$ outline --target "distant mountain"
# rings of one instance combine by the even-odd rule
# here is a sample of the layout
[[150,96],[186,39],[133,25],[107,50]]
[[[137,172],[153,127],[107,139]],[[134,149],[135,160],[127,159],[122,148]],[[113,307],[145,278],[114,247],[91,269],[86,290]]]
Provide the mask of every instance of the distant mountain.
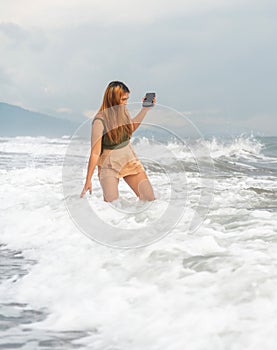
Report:
[[65,135],[72,135],[81,123],[74,122],[65,119],[61,119],[40,113],[35,112],[27,110],[17,106],[4,103],[0,102],[0,136],[36,136],[57,137]]

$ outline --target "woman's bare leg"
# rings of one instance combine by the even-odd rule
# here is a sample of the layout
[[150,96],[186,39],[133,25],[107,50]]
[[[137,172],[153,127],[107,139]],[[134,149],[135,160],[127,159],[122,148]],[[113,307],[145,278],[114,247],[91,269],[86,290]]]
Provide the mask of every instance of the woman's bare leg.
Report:
[[124,179],[126,182],[132,189],[139,198],[139,199],[151,201],[156,199],[154,195],[153,189],[151,184],[145,172],[144,171],[137,174],[125,176]]
[[98,175],[101,186],[103,191],[103,195],[104,201],[109,202],[110,202],[118,198],[119,196],[118,187],[119,179],[113,176],[105,175],[100,176],[101,170],[100,166],[98,169]]

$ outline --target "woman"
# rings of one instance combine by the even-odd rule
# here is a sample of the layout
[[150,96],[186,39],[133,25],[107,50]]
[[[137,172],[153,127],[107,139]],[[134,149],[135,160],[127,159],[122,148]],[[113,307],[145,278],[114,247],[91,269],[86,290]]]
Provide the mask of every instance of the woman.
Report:
[[[98,176],[103,192],[104,201],[110,202],[118,198],[118,187],[119,179],[122,177],[135,193],[140,200],[155,200],[153,189],[143,166],[139,160],[130,143],[130,139],[132,134],[138,127],[151,107],[143,107],[136,117],[131,118],[126,106],[130,91],[126,85],[119,81],[112,81],[108,85],[105,91],[102,104],[97,114],[92,121],[91,150],[87,171],[86,182],[80,196],[83,197],[88,190],[92,194],[92,185],[91,180],[96,164],[98,167]],[[156,103],[156,97],[153,102]]]

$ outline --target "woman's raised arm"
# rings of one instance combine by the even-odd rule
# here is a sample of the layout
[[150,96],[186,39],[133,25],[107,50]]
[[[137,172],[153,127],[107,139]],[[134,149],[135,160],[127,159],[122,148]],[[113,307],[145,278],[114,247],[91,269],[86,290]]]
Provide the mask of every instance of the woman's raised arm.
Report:
[[[130,120],[132,120],[133,128],[133,132],[137,129],[143,120],[148,111],[154,107],[142,107],[140,111],[135,117]],[[156,100],[156,96],[153,101],[153,102],[155,106]],[[145,95],[144,98],[143,97],[142,101],[142,103],[145,98]]]

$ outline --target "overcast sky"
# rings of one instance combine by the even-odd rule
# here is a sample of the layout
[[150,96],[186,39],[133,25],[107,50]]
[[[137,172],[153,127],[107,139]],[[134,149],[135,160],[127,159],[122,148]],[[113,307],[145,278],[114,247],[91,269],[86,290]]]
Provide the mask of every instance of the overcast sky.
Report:
[[277,0],[157,0],[153,1],[101,0],[0,0],[0,101],[56,116],[76,119],[85,118],[99,108],[106,85],[112,80],[123,80],[131,90],[129,103],[140,101],[146,91],[157,91],[157,102],[186,114],[198,126],[219,132],[228,128],[232,131],[252,131],[262,135],[277,135],[277,100],[276,96],[277,66]]

